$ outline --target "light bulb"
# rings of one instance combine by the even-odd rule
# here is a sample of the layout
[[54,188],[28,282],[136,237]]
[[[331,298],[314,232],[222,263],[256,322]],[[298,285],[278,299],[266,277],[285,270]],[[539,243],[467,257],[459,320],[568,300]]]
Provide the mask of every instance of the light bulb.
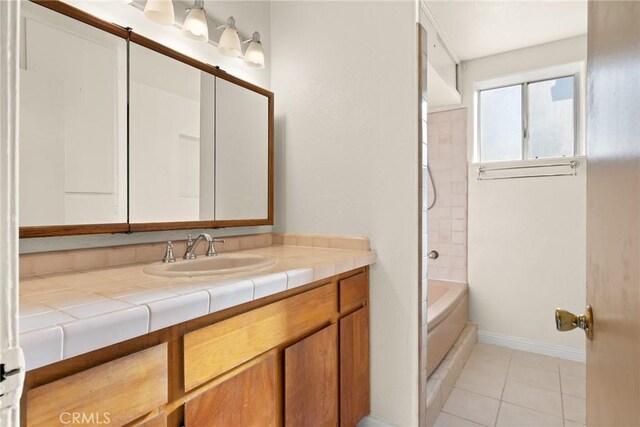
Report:
[[147,0],[144,10],[145,17],[154,22],[165,25],[173,25],[175,18],[173,5],[171,0]]
[[184,35],[194,40],[202,42],[207,42],[209,39],[208,27],[205,9],[193,8],[189,12],[183,26],[182,31]]
[[241,48],[241,44],[236,27],[235,26],[235,21],[233,17],[228,17],[227,24],[223,27],[225,28],[223,33],[218,44],[218,51],[222,54],[226,56],[233,57],[238,57],[242,56]]
[[265,61],[263,48],[260,39],[260,35],[257,31],[253,33],[252,39],[248,40],[249,44],[244,56],[244,60],[248,65],[252,67],[261,69],[265,67]]

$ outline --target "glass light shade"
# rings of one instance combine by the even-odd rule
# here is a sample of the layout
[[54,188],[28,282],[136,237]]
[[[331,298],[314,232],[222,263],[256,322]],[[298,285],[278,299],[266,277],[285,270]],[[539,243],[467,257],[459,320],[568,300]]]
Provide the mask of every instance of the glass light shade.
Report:
[[[218,46],[218,51],[222,54],[226,56],[233,57],[238,57],[242,56],[241,45],[238,33],[234,25],[226,25],[223,33],[221,36]],[[232,18],[229,19],[230,23],[233,18]]]
[[147,0],[144,10],[145,17],[154,22],[165,25],[171,25],[174,23],[175,17],[173,5],[171,0]]
[[244,59],[247,64],[252,67],[261,69],[265,67],[265,61],[263,48],[261,42],[251,41],[244,55]]
[[183,25],[182,31],[184,35],[194,40],[202,42],[208,42],[209,37],[208,27],[205,10],[195,8],[190,10]]

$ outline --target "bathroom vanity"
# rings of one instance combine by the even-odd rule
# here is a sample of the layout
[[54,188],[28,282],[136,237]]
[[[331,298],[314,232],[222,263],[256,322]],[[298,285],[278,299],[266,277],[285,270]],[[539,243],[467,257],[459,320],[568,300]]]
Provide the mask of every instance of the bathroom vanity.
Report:
[[[23,308],[29,312],[44,304],[57,308],[57,313],[69,318],[50,321],[54,324],[21,334],[28,365],[23,402],[23,425],[32,426],[63,425],[67,417],[93,417],[92,424],[156,426],[314,425],[353,426],[369,412],[369,291],[368,266],[376,260],[365,239],[315,237],[317,247],[299,246],[285,235],[287,243],[270,246],[220,253],[219,257],[244,255],[270,257],[276,263],[266,269],[221,276],[163,277],[144,274],[145,267],[159,264],[147,262],[23,278]],[[61,330],[60,347],[52,347],[43,331]],[[72,300],[80,297],[100,296],[99,301],[77,306]],[[101,313],[100,307],[116,302],[127,305]],[[25,260],[38,263],[38,254]],[[50,364],[49,356],[61,359]],[[184,265],[197,261],[181,260]],[[142,319],[131,313],[140,311]],[[38,291],[48,285],[46,292]]]

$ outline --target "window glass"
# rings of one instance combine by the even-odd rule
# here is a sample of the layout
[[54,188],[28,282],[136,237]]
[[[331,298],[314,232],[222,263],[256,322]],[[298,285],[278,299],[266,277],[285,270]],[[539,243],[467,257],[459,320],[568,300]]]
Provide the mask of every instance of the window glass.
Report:
[[481,148],[480,153],[481,161],[494,161],[517,160],[522,159],[522,84],[494,89],[480,91],[480,140]]
[[529,158],[549,158],[570,156],[574,155],[574,134],[575,130],[574,121],[574,76],[560,78],[528,84],[528,122]]

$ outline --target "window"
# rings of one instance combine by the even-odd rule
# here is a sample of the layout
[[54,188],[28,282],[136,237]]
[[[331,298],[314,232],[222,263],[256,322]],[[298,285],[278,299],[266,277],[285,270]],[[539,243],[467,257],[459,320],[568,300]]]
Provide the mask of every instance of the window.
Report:
[[575,75],[538,81],[522,83],[493,89],[480,90],[478,98],[479,132],[479,158],[481,162],[523,160],[542,158],[570,157],[576,154],[576,132]]

